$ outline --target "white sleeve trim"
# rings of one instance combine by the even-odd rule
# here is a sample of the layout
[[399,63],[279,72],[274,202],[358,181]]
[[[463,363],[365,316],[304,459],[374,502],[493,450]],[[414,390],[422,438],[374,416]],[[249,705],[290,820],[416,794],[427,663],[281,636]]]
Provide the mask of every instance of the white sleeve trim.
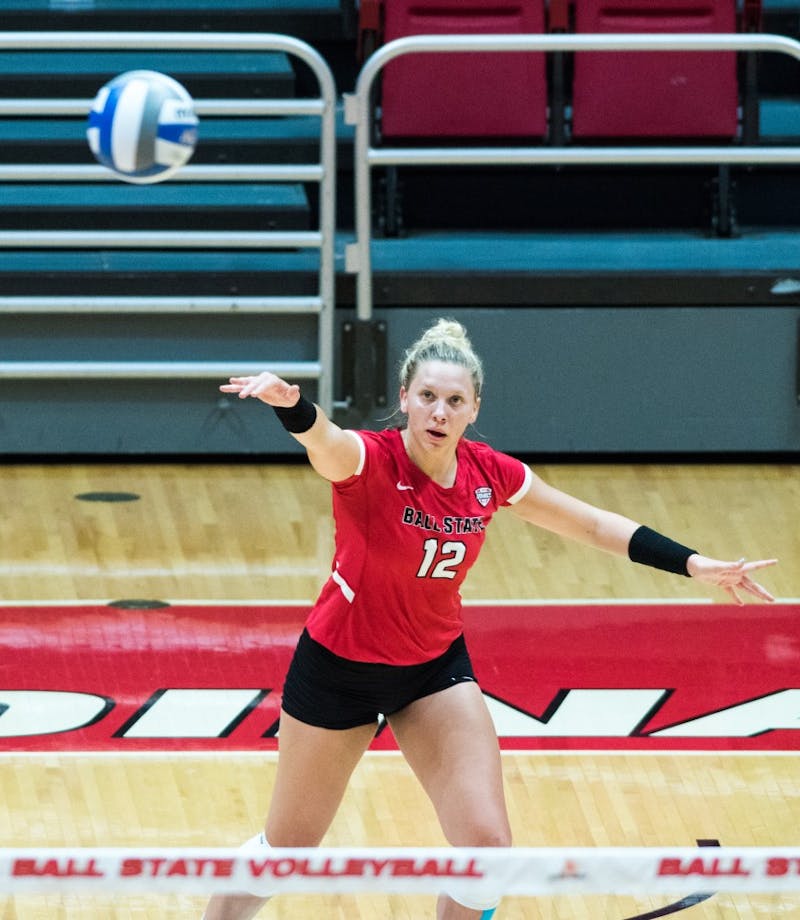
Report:
[[520,488],[511,496],[507,500],[508,503],[512,505],[522,499],[530,487],[533,476],[531,469],[527,464],[522,464],[524,471],[524,479]]
[[363,439],[358,432],[351,429],[345,429],[346,433],[354,437],[358,443],[359,447],[359,461],[356,469],[352,475],[359,475],[363,472],[366,456],[366,447]]

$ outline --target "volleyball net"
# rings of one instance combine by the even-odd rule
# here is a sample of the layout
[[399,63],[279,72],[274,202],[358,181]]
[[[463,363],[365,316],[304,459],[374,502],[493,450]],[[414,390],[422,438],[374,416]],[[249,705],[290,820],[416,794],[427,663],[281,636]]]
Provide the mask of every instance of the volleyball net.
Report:
[[536,848],[272,848],[257,856],[234,848],[39,848],[0,849],[0,893],[27,894],[86,892],[209,894],[213,892],[336,894],[433,894],[454,886],[477,897],[494,893],[521,896],[609,894],[626,895],[688,895],[700,890],[736,894],[800,892],[800,847]]

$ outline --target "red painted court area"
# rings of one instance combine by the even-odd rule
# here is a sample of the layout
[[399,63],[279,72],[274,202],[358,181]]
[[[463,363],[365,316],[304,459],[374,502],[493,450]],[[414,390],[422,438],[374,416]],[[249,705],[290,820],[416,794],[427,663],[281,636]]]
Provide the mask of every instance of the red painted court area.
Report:
[[[465,608],[466,632],[475,667],[505,749],[688,750],[795,751],[800,747],[800,606],[642,605],[625,603],[610,605],[473,605]],[[123,609],[113,606],[9,606],[0,608],[0,751],[275,750],[282,681],[307,610],[305,606],[244,604],[240,605],[175,605],[152,609]],[[389,728],[378,732],[372,748],[389,751],[396,747]]]

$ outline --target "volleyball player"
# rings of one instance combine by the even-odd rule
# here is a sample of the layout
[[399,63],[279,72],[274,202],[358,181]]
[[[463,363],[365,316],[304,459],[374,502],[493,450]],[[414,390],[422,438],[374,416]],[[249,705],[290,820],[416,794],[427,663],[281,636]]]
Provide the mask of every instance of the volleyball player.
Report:
[[[286,677],[282,704],[278,770],[264,832],[245,846],[318,846],[333,819],[352,772],[374,736],[379,714],[385,714],[400,748],[433,803],[447,841],[456,846],[509,846],[511,840],[496,733],[471,665],[462,630],[459,588],[484,543],[487,526],[496,510],[505,506],[532,524],[632,560],[722,587],[739,604],[744,593],[766,602],[774,599],[750,574],[776,560],[726,562],[707,557],[621,515],[593,507],[546,484],[522,462],[464,436],[480,410],[484,370],[461,324],[440,318],[407,351],[400,372],[399,408],[405,419],[403,426],[377,432],[342,430],[293,386],[271,373],[232,379],[221,391],[256,398],[273,407],[285,428],[303,445],[315,470],[332,484],[336,538],[332,571],[309,615]],[[489,920],[503,892],[481,900],[455,889],[443,892],[436,907],[439,920]],[[249,895],[217,895],[210,900],[204,920],[250,920],[265,900]]]

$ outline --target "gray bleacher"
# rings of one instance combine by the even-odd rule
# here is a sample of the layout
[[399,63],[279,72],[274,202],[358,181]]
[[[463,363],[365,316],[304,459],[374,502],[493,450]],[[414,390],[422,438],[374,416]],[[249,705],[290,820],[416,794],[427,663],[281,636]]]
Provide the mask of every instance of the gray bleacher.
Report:
[[[313,304],[318,285],[317,252],[288,244],[267,249],[226,244],[226,234],[314,234],[319,227],[317,181],[173,181],[143,186],[114,181],[53,181],[46,171],[59,164],[79,168],[95,166],[86,141],[86,111],[73,115],[68,106],[63,114],[22,117],[11,107],[0,118],[0,168],[40,168],[35,179],[0,181],[0,235],[22,234],[19,244],[5,242],[0,252],[1,306],[0,450],[5,456],[78,454],[199,455],[230,450],[259,451],[263,446],[263,419],[242,422],[226,413],[214,378],[191,376],[197,364],[259,367],[262,361],[301,366],[317,362],[318,333]],[[108,79],[125,70],[150,69],[168,73],[185,85],[196,100],[302,100],[307,94],[308,74],[282,51],[46,49],[9,49],[0,53],[0,99],[57,100],[90,99]],[[343,36],[347,18],[338,3],[276,4],[272,2],[216,3],[115,3],[7,3],[3,26],[21,30],[101,32],[112,27],[134,32],[189,24],[199,32],[226,25],[262,29],[306,25],[310,35]],[[202,117],[201,139],[191,166],[250,168],[312,163],[319,158],[319,118],[221,116]],[[96,243],[40,245],[36,232],[92,235]],[[139,366],[159,367],[177,363],[187,368],[187,378],[140,376]],[[182,232],[216,233],[225,245],[181,247]],[[154,237],[153,245],[129,245],[111,239],[129,231]],[[253,304],[273,299],[294,301],[284,313],[265,312]],[[103,377],[102,366],[123,368],[119,376]],[[178,244],[159,240],[177,233]],[[313,396],[314,380],[305,383]]]
[[[445,311],[465,318],[488,362],[489,386],[479,431],[499,447],[531,456],[792,454],[800,448],[797,360],[800,289],[800,174],[794,165],[731,169],[732,232],[717,233],[718,171],[711,167],[579,167],[403,169],[375,176],[374,255],[375,320],[387,328],[386,374],[379,387],[389,403],[362,411],[335,410],[344,423],[383,426],[395,391],[393,370],[402,348],[430,318]],[[34,297],[37,310],[0,312],[1,361],[306,362],[315,360],[315,316],[300,313],[277,317],[239,311],[160,311],[158,297],[228,298],[314,295],[317,281],[316,253],[290,247],[266,253],[233,248],[138,250],[101,246],[80,249],[7,247],[0,250],[3,298]],[[267,413],[221,398],[209,379],[47,379],[0,379],[0,452],[5,456],[276,456],[298,452]],[[142,187],[114,183],[0,182],[1,229],[180,230],[184,220],[195,230],[316,230],[318,189],[314,182],[180,182]],[[340,93],[352,90],[356,69],[355,7],[351,2],[271,0],[132,2],[124,0],[6,0],[4,29],[268,31],[294,35],[318,48],[332,66]],[[283,53],[229,54],[224,67],[207,52],[108,52],[0,53],[0,95],[92,96],[97,87],[120,71],[143,66],[173,74],[197,97],[235,93],[257,99],[302,97],[310,92],[308,73]],[[261,123],[242,116],[203,119],[194,164],[304,163],[317,156],[318,130],[309,118],[289,117]],[[91,163],[81,116],[21,118],[0,114],[0,163]],[[339,111],[334,399],[349,397],[346,331],[355,316],[355,279],[345,271],[344,246],[352,237],[352,133]],[[800,135],[796,66],[760,63],[760,142],[793,144]],[[764,0],[764,30],[800,35],[800,5]],[[108,298],[106,309],[47,312],[47,298]],[[114,309],[115,298],[150,297],[153,306],[133,312]]]

